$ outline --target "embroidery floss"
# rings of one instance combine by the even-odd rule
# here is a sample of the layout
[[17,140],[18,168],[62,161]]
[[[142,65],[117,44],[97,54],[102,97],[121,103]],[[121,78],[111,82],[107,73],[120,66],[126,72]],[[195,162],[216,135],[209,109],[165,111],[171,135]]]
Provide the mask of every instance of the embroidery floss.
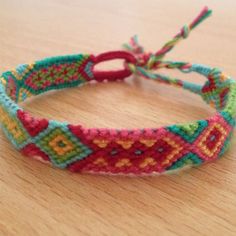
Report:
[[[187,38],[192,30],[211,14],[211,10],[205,7],[198,17],[190,24],[185,26],[168,42],[156,53],[146,53],[143,47],[138,44],[137,36],[131,38],[130,44],[125,44],[126,51],[105,52],[97,56],[80,54],[48,58],[34,63],[21,65],[15,69],[3,73],[0,78],[0,121],[3,131],[15,147],[22,153],[52,164],[60,168],[67,168],[72,171],[117,174],[132,174],[136,175],[162,173],[188,166],[197,165],[215,160],[224,154],[229,144],[235,124],[236,106],[236,81],[216,68],[212,68],[202,65],[185,62],[163,60],[165,56],[180,41]],[[87,128],[80,125],[69,124],[51,120],[35,118],[16,104],[30,97],[52,90],[73,87],[95,81],[101,82],[105,80],[111,81],[122,80],[134,73],[145,78],[186,89],[202,97],[204,101],[216,109],[216,114],[207,119],[185,124],[178,124],[165,127],[140,129],[111,129]],[[203,86],[162,75],[154,72],[160,68],[177,69],[185,73],[196,72],[206,77],[207,81]],[[116,71],[96,71],[94,66],[101,62],[114,59],[125,59],[125,65],[123,69]]]

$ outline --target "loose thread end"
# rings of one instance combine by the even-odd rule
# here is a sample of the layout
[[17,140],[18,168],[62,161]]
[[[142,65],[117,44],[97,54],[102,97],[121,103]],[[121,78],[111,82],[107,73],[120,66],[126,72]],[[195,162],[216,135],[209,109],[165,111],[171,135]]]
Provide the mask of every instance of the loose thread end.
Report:
[[[212,10],[205,6],[202,10],[194,20],[189,24],[184,26],[179,33],[174,36],[171,40],[164,44],[164,46],[159,50],[155,53],[146,53],[141,45],[139,44],[138,39],[136,35],[132,37],[129,44],[125,44],[124,46],[128,51],[132,52],[137,59],[138,59],[139,65],[140,66],[144,68],[140,70],[139,71],[146,76],[150,77],[150,74],[146,74],[142,71],[144,71],[143,69],[149,70],[156,69],[159,67],[161,67],[163,59],[167,53],[173,49],[181,40],[187,38],[192,30],[195,28],[212,14]],[[164,65],[167,67],[172,67],[169,65]],[[134,68],[130,68],[133,70],[134,72]],[[182,68],[182,64],[180,67]]]
[[206,19],[210,16],[212,15],[212,10],[210,9],[206,6],[207,7],[204,7],[202,11],[200,13],[190,25],[190,28],[193,29],[196,27]]
[[139,44],[138,40],[138,36],[137,35],[133,35],[135,36],[131,37],[130,42],[125,44],[123,44],[123,48],[124,48],[129,51],[130,51],[135,54],[142,54],[144,52],[144,48]]

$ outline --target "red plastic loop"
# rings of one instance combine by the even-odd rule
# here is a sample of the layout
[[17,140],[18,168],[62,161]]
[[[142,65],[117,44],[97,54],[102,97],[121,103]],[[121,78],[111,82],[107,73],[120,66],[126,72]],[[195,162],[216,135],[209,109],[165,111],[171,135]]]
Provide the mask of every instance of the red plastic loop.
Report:
[[108,80],[112,80],[123,79],[130,76],[132,73],[128,68],[124,67],[124,69],[120,70],[102,71],[98,71],[94,70],[94,66],[101,62],[117,59],[124,59],[126,63],[131,63],[136,64],[136,59],[131,53],[124,51],[110,51],[112,52],[108,52],[100,54],[99,55],[94,57],[93,60],[94,61],[93,70],[94,79],[100,81],[107,79]]

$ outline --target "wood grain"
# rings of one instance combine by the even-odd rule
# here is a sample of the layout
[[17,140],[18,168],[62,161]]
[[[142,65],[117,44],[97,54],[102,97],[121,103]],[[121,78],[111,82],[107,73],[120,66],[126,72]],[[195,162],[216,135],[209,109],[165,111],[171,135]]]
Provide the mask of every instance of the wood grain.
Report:
[[[0,131],[0,235],[153,235],[236,235],[236,142],[235,137],[229,152],[221,159],[212,164],[188,170],[174,175],[157,177],[133,178],[114,176],[100,176],[73,174],[69,172],[56,169],[22,156],[14,149]],[[134,34],[138,34],[143,44],[149,49],[158,50],[166,40],[175,34],[182,25],[189,22],[206,3],[214,10],[214,16],[208,20],[167,56],[170,59],[198,62],[222,68],[226,73],[236,77],[235,61],[236,49],[235,45],[236,35],[236,2],[232,0],[219,1],[215,0],[166,1],[149,0],[145,1],[125,0],[114,1],[104,0],[69,1],[63,0],[34,1],[30,0],[0,0],[0,68],[1,72],[22,63],[26,63],[49,56],[86,52],[97,53],[119,48],[122,43],[127,41]],[[68,89],[62,92],[52,92],[30,100],[23,104],[26,109],[38,116],[79,123],[89,127],[157,127],[161,125],[204,118],[214,113],[200,98],[186,92],[138,78],[131,77],[125,83],[107,83]],[[176,76],[199,83],[205,82],[201,77],[194,75],[181,75],[174,71],[164,71]],[[108,66],[119,67],[120,64],[113,63]]]

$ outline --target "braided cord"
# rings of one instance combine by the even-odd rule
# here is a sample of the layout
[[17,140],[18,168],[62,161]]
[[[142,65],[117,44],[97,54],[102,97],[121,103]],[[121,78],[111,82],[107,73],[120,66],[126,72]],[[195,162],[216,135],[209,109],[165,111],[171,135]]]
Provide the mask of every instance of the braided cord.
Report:
[[[125,44],[124,47],[136,57],[138,63],[127,63],[126,65],[132,72],[145,78],[172,85],[183,88],[199,95],[210,105],[220,111],[224,110],[228,115],[235,117],[236,113],[236,104],[235,100],[236,94],[236,85],[235,81],[224,75],[221,70],[214,68],[210,68],[202,65],[185,62],[163,60],[166,54],[172,50],[180,41],[188,37],[191,31],[212,14],[212,11],[205,7],[195,19],[188,25],[184,25],[179,32],[160,49],[155,53],[149,53],[145,52],[144,48],[139,44],[137,36],[132,37],[129,44]],[[173,69],[177,69],[185,73],[195,72],[204,75],[208,80],[204,85],[200,85],[181,80],[176,78],[172,78],[168,76],[153,72],[153,71],[162,68]]]
[[137,64],[127,63],[127,67],[133,72],[146,78],[157,80],[166,83],[175,85],[180,86],[192,91],[196,92],[200,94],[201,92],[201,86],[180,80],[171,78],[167,76],[162,75],[153,73],[152,71],[158,69],[163,68],[174,69],[178,69],[183,72],[190,72],[195,71],[192,64],[187,62],[171,61],[164,61],[163,59],[167,53],[173,49],[181,40],[187,38],[190,32],[195,28],[202,22],[212,14],[212,10],[209,10],[206,6],[195,19],[188,25],[183,26],[179,32],[159,50],[155,53],[146,53],[143,47],[138,43],[138,39],[136,35],[132,37],[129,44],[124,44],[124,48],[129,51],[133,53],[137,58],[138,62]]
[[[188,37],[191,30],[195,28],[202,22],[212,14],[212,10],[209,10],[206,6],[197,17],[188,25],[184,25],[178,34],[175,35],[174,38],[167,42],[160,50],[156,52],[154,57],[154,62],[157,61],[162,60],[166,53],[173,49],[177,43],[184,39]],[[150,61],[149,63],[151,63]]]

